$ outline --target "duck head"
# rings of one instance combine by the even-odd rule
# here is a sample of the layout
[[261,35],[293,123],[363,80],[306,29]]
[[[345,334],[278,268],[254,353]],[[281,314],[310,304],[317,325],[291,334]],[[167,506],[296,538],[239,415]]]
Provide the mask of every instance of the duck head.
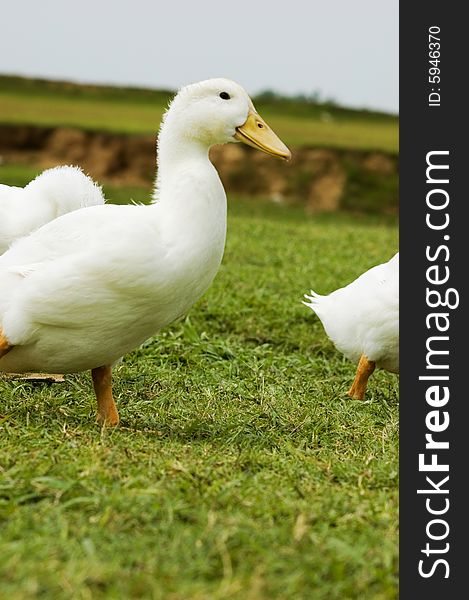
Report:
[[193,139],[208,148],[216,144],[223,144],[229,142],[242,142],[273,156],[287,160],[291,159],[291,152],[256,111],[250,98],[244,89],[237,83],[228,79],[218,78],[203,81],[183,87],[178,93],[172,102],[165,116],[161,134],[169,123],[173,131],[177,129],[181,137]]

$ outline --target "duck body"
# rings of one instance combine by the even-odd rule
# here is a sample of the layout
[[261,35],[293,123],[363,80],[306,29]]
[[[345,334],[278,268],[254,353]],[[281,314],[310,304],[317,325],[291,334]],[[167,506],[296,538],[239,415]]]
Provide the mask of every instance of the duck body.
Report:
[[339,351],[356,364],[364,356],[377,366],[394,373],[399,373],[399,253],[389,261],[371,268],[348,285],[333,292],[326,296],[321,296],[312,291],[310,295],[305,295],[307,300],[305,304],[315,312],[321,321],[328,336]]
[[13,241],[26,235],[59,216],[81,208],[104,204],[104,197],[100,187],[78,167],[70,166],[61,166],[44,171],[23,188],[0,184],[0,254],[6,251]]
[[179,179],[179,194],[173,186],[171,198],[161,197],[156,204],[148,206],[119,206],[107,205],[88,208],[59,217],[17,243],[0,259],[0,310],[3,332],[14,348],[0,360],[0,370],[13,372],[36,371],[67,373],[91,369],[104,364],[111,364],[187,311],[208,288],[218,270],[223,254],[226,230],[226,196],[215,169],[210,164],[205,170],[189,168]]

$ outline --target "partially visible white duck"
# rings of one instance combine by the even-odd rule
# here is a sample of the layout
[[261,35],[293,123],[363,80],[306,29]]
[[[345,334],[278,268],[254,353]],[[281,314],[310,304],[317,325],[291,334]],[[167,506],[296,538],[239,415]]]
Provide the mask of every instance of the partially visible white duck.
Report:
[[394,373],[399,373],[399,254],[397,253],[390,261],[376,266],[368,270],[347,286],[339,289],[324,297],[311,290],[311,295],[304,294],[307,301],[303,303],[314,311],[321,321],[328,336],[337,348],[349,359],[358,364],[355,379],[348,393],[354,399],[363,400],[369,378],[376,366]]
[[24,188],[0,184],[0,254],[6,251],[13,241],[30,233],[50,221],[66,213],[85,207],[104,204],[105,200],[101,188],[77,166],[60,166],[46,170],[25,186]]
[[208,150],[214,144],[241,141],[277,157],[288,159],[291,153],[257,113],[248,95],[241,86],[227,79],[212,79],[182,88],[172,102],[164,118],[158,140],[158,175],[153,204],[147,205],[105,205],[82,209],[62,216],[14,243],[0,259],[0,371],[13,372],[35,371],[65,373],[91,369],[98,406],[98,421],[116,426],[119,418],[111,390],[111,367],[114,362],[165,326],[187,312],[206,290],[217,273],[224,251],[226,228],[226,196],[217,172],[209,159]]

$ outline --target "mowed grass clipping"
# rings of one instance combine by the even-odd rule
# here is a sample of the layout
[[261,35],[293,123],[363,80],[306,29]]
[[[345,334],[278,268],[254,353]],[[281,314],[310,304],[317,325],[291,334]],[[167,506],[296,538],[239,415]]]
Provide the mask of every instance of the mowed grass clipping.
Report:
[[351,401],[345,394],[355,369],[335,351],[312,312],[301,304],[302,294],[312,286],[322,294],[345,284],[376,263],[386,260],[397,250],[396,223],[339,215],[307,217],[300,211],[231,197],[226,255],[215,283],[184,320],[172,325],[127,356],[114,370],[114,389],[122,420],[118,429],[100,429],[94,422],[96,409],[89,374],[67,375],[65,384],[39,385],[18,381],[0,381],[0,516],[0,595],[11,600],[31,598],[146,598],[168,600],[243,599],[388,599],[397,597],[398,415],[397,378],[379,371],[370,380],[366,402]]
[[[0,123],[29,124],[48,126],[67,126],[93,130],[102,130],[130,134],[156,134],[161,118],[173,93],[165,91],[111,88],[54,82],[47,82],[0,76]],[[256,102],[256,107],[284,142],[294,147],[309,146],[320,146],[369,150],[378,150],[395,153],[398,149],[398,121],[396,116],[325,105],[316,105],[306,102],[279,99]]]

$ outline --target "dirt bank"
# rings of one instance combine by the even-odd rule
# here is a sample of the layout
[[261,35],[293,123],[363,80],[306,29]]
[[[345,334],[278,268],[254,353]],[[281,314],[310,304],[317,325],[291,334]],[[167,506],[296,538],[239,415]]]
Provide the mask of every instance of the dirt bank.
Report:
[[[372,212],[396,212],[398,204],[398,165],[397,156],[385,153],[316,148],[292,148],[293,158],[289,164],[279,161],[239,144],[229,144],[212,149],[211,156],[227,188],[234,192],[266,195],[276,202],[302,202],[310,211],[361,210]],[[66,128],[51,128],[21,125],[0,125],[0,156],[3,163],[29,163],[44,168],[60,164],[78,164],[98,181],[124,185],[146,185],[155,179],[155,137],[150,135],[127,135]]]

